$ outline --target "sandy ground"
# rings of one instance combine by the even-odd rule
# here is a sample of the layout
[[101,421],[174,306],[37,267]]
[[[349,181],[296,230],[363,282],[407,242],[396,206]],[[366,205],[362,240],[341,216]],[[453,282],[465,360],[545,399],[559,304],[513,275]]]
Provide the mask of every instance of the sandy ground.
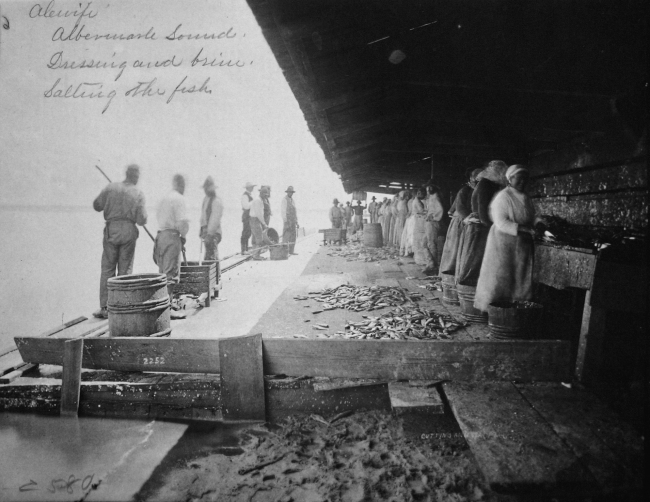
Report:
[[453,434],[420,434],[406,431],[403,420],[385,412],[367,411],[336,420],[329,424],[321,422],[322,417],[299,415],[287,419],[278,426],[256,426],[248,428],[240,435],[241,454],[229,456],[222,453],[206,453],[182,459],[136,499],[143,501],[269,501],[298,502],[383,500],[388,501],[462,501],[495,500],[485,486],[463,439]]

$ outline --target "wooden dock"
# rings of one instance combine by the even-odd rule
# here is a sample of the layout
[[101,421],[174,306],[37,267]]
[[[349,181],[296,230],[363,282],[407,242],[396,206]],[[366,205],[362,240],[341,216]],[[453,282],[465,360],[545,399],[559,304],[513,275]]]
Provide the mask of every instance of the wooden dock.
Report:
[[[438,291],[423,291],[420,271],[408,259],[367,262],[328,256],[332,248],[322,248],[312,259],[301,277],[286,288],[246,337],[226,339],[152,338],[108,338],[106,322],[79,320],[34,337],[16,338],[17,348],[0,356],[0,366],[6,385],[0,385],[0,410],[60,413],[67,386],[73,385],[71,395],[78,397],[73,411],[85,416],[234,421],[248,420],[277,421],[299,412],[326,416],[336,410],[384,409],[399,414],[420,414],[431,417],[452,413],[492,490],[511,492],[543,491],[549,494],[627,495],[638,492],[643,444],[638,434],[622,422],[589,392],[568,387],[571,375],[569,342],[557,340],[492,340],[486,325],[469,325],[451,334],[450,339],[427,341],[359,340],[326,337],[309,326],[315,320],[329,324],[331,331],[342,330],[347,321],[360,321],[366,313],[335,309],[316,314],[293,297],[340,284],[400,286],[412,292],[424,292],[426,308],[458,318],[459,309],[442,305]],[[43,373],[26,371],[44,365],[65,366],[66,346],[78,339],[81,368],[78,383],[62,384],[62,371]]]

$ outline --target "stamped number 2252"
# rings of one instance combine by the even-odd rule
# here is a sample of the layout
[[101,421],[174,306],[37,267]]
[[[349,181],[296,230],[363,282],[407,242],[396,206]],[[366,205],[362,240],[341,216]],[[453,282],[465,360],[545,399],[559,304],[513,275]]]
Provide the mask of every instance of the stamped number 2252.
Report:
[[145,365],[161,365],[165,363],[165,359],[161,356],[156,356],[158,357],[144,357],[143,360]]

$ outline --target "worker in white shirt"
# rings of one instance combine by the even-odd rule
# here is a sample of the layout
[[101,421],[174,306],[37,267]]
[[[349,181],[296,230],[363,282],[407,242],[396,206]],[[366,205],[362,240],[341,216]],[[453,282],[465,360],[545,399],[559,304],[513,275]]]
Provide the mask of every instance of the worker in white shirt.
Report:
[[441,227],[444,210],[439,194],[439,188],[430,182],[427,186],[427,193],[426,206],[427,214],[425,224],[425,244],[433,258],[433,266],[428,266],[425,272],[432,273],[437,273],[439,265],[439,256],[437,242]]
[[178,283],[180,278],[180,269],[181,253],[189,227],[189,219],[187,215],[186,202],[184,196],[185,180],[182,175],[176,174],[173,179],[173,189],[161,201],[157,209],[158,232],[154,243],[154,262],[158,265],[160,273],[166,275],[168,292],[171,300],[174,285]]
[[377,223],[377,207],[378,205],[376,201],[376,197],[374,195],[371,202],[368,205],[368,210],[370,218],[370,223]]
[[248,243],[251,236],[250,219],[250,209],[253,201],[252,190],[256,185],[249,182],[245,183],[245,191],[241,197],[243,231],[241,237],[241,253],[246,254],[249,248]]
[[282,242],[288,244],[290,254],[293,255],[298,254],[294,252],[297,235],[296,231],[298,227],[297,213],[295,203],[292,196],[295,192],[292,186],[289,186],[286,191],[286,196],[282,199],[281,208],[281,214],[283,222],[283,231]]
[[259,197],[254,199],[251,205],[249,218],[252,237],[252,241],[253,249],[251,253],[254,260],[266,260],[266,258],[260,256],[261,251],[260,248],[265,245],[272,244],[272,242],[265,236],[264,232],[268,227],[265,221],[265,200],[268,200],[269,192],[268,188],[264,186],[259,190]]

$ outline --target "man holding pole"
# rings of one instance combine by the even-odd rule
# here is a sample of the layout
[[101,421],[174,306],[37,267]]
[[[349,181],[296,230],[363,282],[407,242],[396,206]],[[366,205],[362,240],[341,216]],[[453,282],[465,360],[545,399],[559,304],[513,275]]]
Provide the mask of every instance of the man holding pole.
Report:
[[171,302],[174,284],[178,283],[180,278],[180,266],[181,254],[189,228],[189,219],[187,215],[186,204],[184,196],[185,180],[182,175],[176,174],[173,179],[173,189],[161,201],[157,209],[157,217],[159,229],[155,241],[153,258],[159,269],[159,273],[167,275],[167,287]]
[[109,183],[94,201],[92,206],[95,210],[104,212],[105,225],[103,235],[103,251],[101,264],[100,287],[100,309],[92,314],[97,318],[108,318],[107,306],[108,294],[108,279],[120,275],[132,274],[136,242],[139,232],[135,225],[145,226],[147,219],[144,194],[136,187],[139,180],[140,169],[138,165],[132,164],[127,167],[125,180],[121,182]]

